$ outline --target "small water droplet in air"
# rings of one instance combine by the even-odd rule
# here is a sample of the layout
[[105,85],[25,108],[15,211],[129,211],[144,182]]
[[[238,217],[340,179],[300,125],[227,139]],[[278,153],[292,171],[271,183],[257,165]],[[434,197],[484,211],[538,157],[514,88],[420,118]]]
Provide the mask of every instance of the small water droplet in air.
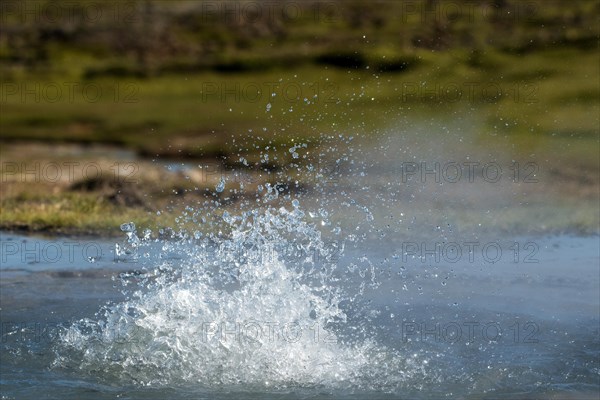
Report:
[[124,232],[135,232],[136,226],[135,228],[135,224],[132,222],[128,222],[130,223],[123,223],[120,227],[120,229]]
[[216,192],[220,193],[224,191],[225,187],[225,181],[223,177],[221,177],[219,182],[216,186],[215,188]]

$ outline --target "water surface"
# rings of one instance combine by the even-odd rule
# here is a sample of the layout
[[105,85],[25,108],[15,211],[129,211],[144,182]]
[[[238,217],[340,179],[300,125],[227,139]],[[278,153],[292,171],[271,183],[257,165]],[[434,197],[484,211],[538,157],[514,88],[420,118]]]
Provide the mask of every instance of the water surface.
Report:
[[[440,259],[418,253],[411,242],[396,248],[375,242],[350,244],[339,258],[314,260],[304,263],[290,253],[278,261],[247,249],[244,253],[223,253],[223,243],[213,243],[210,250],[197,240],[181,244],[153,242],[144,247],[152,256],[131,260],[116,255],[112,241],[90,239],[74,240],[82,247],[101,249],[101,256],[91,261],[81,256],[23,260],[6,242],[50,249],[64,238],[38,238],[2,233],[3,250],[1,303],[2,335],[2,391],[4,398],[240,398],[438,398],[447,396],[454,398],[593,398],[598,392],[600,346],[598,333],[599,287],[598,237],[551,236],[498,240],[504,254],[497,262],[474,253],[456,262],[450,253],[440,253]],[[273,212],[278,222],[285,220],[301,232],[306,245],[320,243],[314,229],[291,217],[296,209],[291,204],[287,212]],[[218,267],[239,274],[232,278],[217,272],[196,274],[188,267],[211,268],[198,263],[219,255]],[[537,251],[525,262],[522,253],[515,258],[514,244],[535,244]],[[131,285],[148,278],[137,295],[124,294],[120,277]],[[269,234],[283,241],[284,234],[274,224]],[[165,277],[145,277],[160,266]],[[183,254],[194,262],[181,262]]]

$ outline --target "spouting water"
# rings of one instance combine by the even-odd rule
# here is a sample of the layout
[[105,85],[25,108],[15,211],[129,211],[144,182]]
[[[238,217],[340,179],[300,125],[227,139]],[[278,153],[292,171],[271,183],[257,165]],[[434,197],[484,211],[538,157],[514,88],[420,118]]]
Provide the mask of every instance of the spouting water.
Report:
[[[334,255],[343,245],[334,249],[322,239],[321,233],[302,209],[299,200],[295,199],[286,206],[255,209],[238,214],[222,213],[219,234],[195,235],[180,234],[170,239],[152,239],[148,232],[140,239],[132,222],[121,226],[127,237],[125,243],[117,248],[117,254],[142,262],[158,258],[159,264],[120,275],[124,286],[137,281],[136,289],[127,292],[128,299],[121,303],[107,305],[92,319],[81,320],[63,332],[57,351],[57,366],[76,368],[107,380],[153,386],[192,383],[208,387],[241,385],[245,388],[329,387],[367,389],[397,388],[407,376],[422,372],[414,356],[402,356],[378,343],[367,333],[368,320],[351,327],[341,303],[358,301],[359,293],[345,290],[343,283],[355,267],[345,270]],[[326,221],[327,213],[321,211],[318,221]],[[272,196],[275,191],[271,186],[264,196]],[[159,253],[150,256],[156,245]]]

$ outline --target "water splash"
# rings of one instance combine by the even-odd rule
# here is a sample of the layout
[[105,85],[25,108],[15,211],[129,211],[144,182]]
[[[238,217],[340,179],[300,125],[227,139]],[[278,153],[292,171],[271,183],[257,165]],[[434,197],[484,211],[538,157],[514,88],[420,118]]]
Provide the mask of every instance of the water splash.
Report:
[[[284,158],[290,161],[289,167],[273,171],[272,179],[256,185],[256,201],[241,201],[238,211],[224,210],[218,200],[195,208],[188,206],[177,221],[199,225],[190,231],[160,230],[156,239],[149,230],[139,234],[133,221],[120,226],[126,238],[114,248],[119,261],[133,262],[134,270],[119,276],[128,300],[105,306],[92,318],[78,321],[64,331],[55,350],[55,366],[81,372],[109,383],[152,386],[192,384],[204,387],[241,386],[245,390],[265,390],[300,387],[403,392],[411,379],[410,388],[414,389],[428,380],[421,354],[406,354],[386,346],[377,327],[380,313],[368,305],[370,301],[363,297],[367,290],[375,291],[379,284],[374,264],[364,256],[342,259],[346,244],[361,240],[364,224],[371,225],[373,218],[364,198],[354,200],[345,194],[342,200],[331,195],[334,188],[347,186],[344,168],[362,168],[361,164],[348,161],[352,151],[337,152],[334,143],[325,151],[316,151],[304,142],[276,149],[269,143],[261,155],[261,163]],[[316,205],[313,197],[294,194],[293,188],[303,188],[299,183],[312,184],[310,191],[320,194]],[[236,191],[233,183],[226,186],[222,176],[213,194]],[[351,142],[339,136],[329,140],[347,145]],[[345,228],[338,215],[345,214],[351,229]],[[310,211],[304,211],[300,200],[308,202]],[[247,165],[246,158],[240,156],[240,163]]]
[[246,388],[321,387],[382,387],[399,385],[407,375],[417,373],[419,368],[410,357],[404,358],[380,346],[366,334],[343,334],[359,327],[350,327],[341,303],[355,300],[357,294],[346,293],[340,284],[338,258],[332,256],[337,252],[321,238],[321,232],[308,219],[295,199],[289,207],[257,209],[235,215],[223,213],[221,234],[179,236],[178,240],[151,240],[148,234],[138,239],[134,223],[123,224],[122,229],[127,234],[127,243],[143,254],[150,254],[145,247],[160,246],[154,267],[121,276],[125,284],[135,279],[139,286],[130,293],[127,301],[107,306],[97,313],[96,319],[83,319],[64,331],[56,351],[58,366],[78,369],[111,381],[153,385],[194,383],[209,387],[220,385],[242,385]]
[[225,180],[222,176],[215,188],[215,191],[218,193],[220,193],[224,191],[225,187]]

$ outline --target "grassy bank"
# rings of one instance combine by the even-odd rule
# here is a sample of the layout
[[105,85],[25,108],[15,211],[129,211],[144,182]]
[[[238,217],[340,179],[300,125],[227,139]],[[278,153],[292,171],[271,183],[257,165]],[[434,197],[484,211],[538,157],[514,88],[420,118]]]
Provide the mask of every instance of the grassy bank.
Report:
[[485,114],[490,132],[525,135],[594,135],[597,131],[597,115],[600,93],[597,13],[598,5],[588,1],[445,1],[352,1],[265,2],[159,1],[137,0],[128,2],[38,1],[8,3],[3,9],[3,25],[0,32],[1,107],[0,140],[35,140],[52,142],[108,143],[126,147],[147,155],[203,157],[232,153],[232,139],[259,132],[265,139],[283,143],[290,137],[314,138],[320,134],[352,130],[358,134],[375,134],[399,115],[414,113],[462,112],[472,107]]
[[528,137],[555,135],[593,136],[597,134],[600,88],[597,80],[599,53],[574,49],[560,49],[519,56],[499,53],[486,54],[486,67],[470,65],[470,54],[463,52],[434,54],[422,53],[420,66],[404,73],[375,73],[367,69],[349,70],[313,66],[249,74],[205,73],[163,76],[152,79],[105,78],[87,82],[35,79],[6,85],[2,103],[2,140],[36,140],[48,142],[108,143],[132,149],[142,154],[168,156],[206,157],[234,152],[232,138],[241,139],[251,134],[276,142],[286,141],[289,137],[314,138],[320,134],[353,131],[359,134],[375,134],[400,116],[417,113],[459,113],[472,108],[486,116],[487,132]]
[[[586,203],[576,221],[553,220],[552,231],[565,227],[586,232],[596,231],[597,217],[592,211],[598,199],[598,144],[600,104],[600,51],[598,47],[597,3],[586,1],[507,1],[485,2],[428,1],[404,2],[389,1],[269,2],[234,2],[136,1],[126,2],[52,2],[63,12],[49,19],[50,1],[29,2],[27,10],[15,1],[4,7],[0,39],[0,105],[1,209],[0,228],[57,232],[110,232],[122,222],[134,219],[152,227],[171,225],[186,206],[215,200],[227,206],[255,199],[258,185],[282,183],[284,193],[310,191],[315,178],[297,171],[294,165],[309,166],[311,159],[294,159],[288,148],[304,142],[313,162],[320,153],[333,157],[322,143],[322,137],[353,136],[368,142],[401,135],[407,120],[418,120],[423,127],[447,120],[455,132],[468,131],[463,140],[480,146],[478,152],[492,158],[499,147],[508,148],[515,159],[539,163],[546,184],[539,186],[535,196],[551,199],[543,218]],[[233,192],[214,193],[220,175],[233,180],[240,173],[252,176],[251,182]],[[213,167],[212,173],[172,171],[162,165],[183,163]],[[40,169],[58,162],[63,176],[74,161],[73,177],[52,180]],[[425,128],[421,143],[453,141]],[[102,173],[102,179],[93,179],[81,169],[94,164]],[[520,225],[518,211],[503,219],[509,227]]]
[[[255,185],[246,187],[246,195],[253,199],[256,184],[282,180],[275,173],[296,162],[286,150],[296,142],[306,143],[318,153],[321,135],[343,135],[376,139],[394,134],[394,127],[403,125],[405,118],[427,121],[447,120],[459,130],[472,119],[481,121],[474,134],[464,138],[492,150],[511,143],[516,157],[544,163],[545,180],[569,188],[566,193],[546,187],[543,192],[563,205],[557,208],[545,207],[547,215],[569,214],[569,203],[585,215],[575,221],[548,221],[548,231],[575,230],[594,233],[597,220],[593,215],[597,199],[598,161],[597,153],[600,98],[598,84],[598,52],[561,49],[523,55],[489,54],[495,64],[486,68],[470,65],[467,53],[424,54],[420,66],[401,73],[374,73],[368,69],[347,71],[342,69],[309,66],[250,74],[206,73],[162,76],[151,79],[101,79],[93,82],[111,95],[96,102],[89,102],[82,96],[72,102],[16,101],[16,95],[2,104],[2,151],[3,168],[1,229],[77,233],[113,233],[120,223],[131,219],[150,227],[174,226],[174,219],[187,205],[212,200],[217,178],[192,180],[181,174],[167,174],[152,161],[210,164],[220,171],[241,169],[257,176]],[[35,160],[43,165],[54,162],[104,163],[101,170],[112,175],[111,165],[128,163],[115,156],[109,160],[93,148],[101,143],[129,151],[128,156],[135,160],[139,183],[112,187],[98,183],[80,191],[81,180],[73,180],[57,186],[52,182],[25,182],[13,174],[15,161],[19,170],[35,169]],[[82,159],[72,155],[57,156],[56,149],[67,143],[89,146]],[[115,101],[110,87],[135,88],[136,102]],[[507,231],[522,224],[522,217],[511,216],[501,222]],[[261,155],[267,147],[281,149],[282,156],[265,161]],[[425,133],[421,141],[445,141],[443,137]],[[36,152],[32,141],[54,146]],[[126,201],[119,200],[118,191],[133,191]],[[591,206],[584,206],[579,196],[588,198],[591,192]],[[302,93],[301,99],[288,95],[298,88]],[[240,155],[249,161],[249,168],[240,163]],[[477,226],[473,217],[461,219]],[[41,87],[52,82],[38,81]],[[250,91],[262,86],[260,93]]]

